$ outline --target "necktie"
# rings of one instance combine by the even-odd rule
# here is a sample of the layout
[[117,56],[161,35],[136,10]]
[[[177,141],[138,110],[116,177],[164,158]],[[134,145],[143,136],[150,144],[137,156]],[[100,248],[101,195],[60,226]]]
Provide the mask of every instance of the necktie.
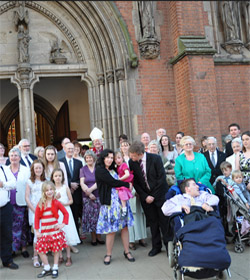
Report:
[[211,161],[214,167],[215,167],[216,164],[215,163],[214,152],[212,152],[212,154]]
[[146,187],[150,190],[149,184],[148,184],[146,175],[144,171],[143,164],[142,160],[139,160],[140,167],[142,171],[143,176],[146,184]]
[[73,170],[72,163],[72,159],[70,159],[69,162],[69,168],[71,176],[72,178],[73,176]]
[[29,166],[31,166],[31,162],[29,161],[28,156],[25,156],[25,157],[27,161]]
[[190,201],[191,205],[192,206],[196,205],[195,199],[192,197],[190,197]]
[[229,177],[225,177],[225,180],[228,184]]

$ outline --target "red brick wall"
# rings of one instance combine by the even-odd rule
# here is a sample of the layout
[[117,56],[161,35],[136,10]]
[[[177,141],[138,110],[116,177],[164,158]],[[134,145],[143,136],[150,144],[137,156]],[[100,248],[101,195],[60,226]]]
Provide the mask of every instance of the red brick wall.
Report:
[[250,129],[250,65],[230,65],[222,66],[222,65],[215,66],[217,95],[219,108],[219,118],[221,125],[221,134],[227,134],[228,132],[227,128],[230,123],[237,123],[241,126],[241,131],[243,132]]
[[165,128],[172,139],[179,129],[193,136],[198,140],[204,135],[212,135],[218,138],[220,146],[221,134],[227,134],[227,126],[232,122],[238,122],[244,130],[249,129],[250,111],[250,67],[241,65],[229,66],[215,66],[212,56],[191,56],[185,57],[174,66],[168,64],[169,60],[178,54],[177,38],[182,35],[205,35],[204,26],[208,24],[207,14],[203,10],[203,1],[157,1],[157,10],[162,14],[163,22],[160,28],[161,37],[160,48],[160,58],[152,60],[146,60],[140,57],[132,15],[133,1],[115,1],[117,6],[126,23],[136,52],[139,58],[138,77],[136,82],[137,92],[142,98],[143,114],[138,116],[138,134],[146,131],[155,139],[155,130],[160,127]]

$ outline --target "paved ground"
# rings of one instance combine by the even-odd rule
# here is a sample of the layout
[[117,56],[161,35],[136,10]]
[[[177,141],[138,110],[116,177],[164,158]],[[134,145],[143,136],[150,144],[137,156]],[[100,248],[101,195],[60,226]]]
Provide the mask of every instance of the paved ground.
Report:
[[[68,280],[77,279],[86,280],[90,279],[94,280],[103,279],[117,279],[121,280],[126,279],[149,280],[153,279],[158,280],[168,280],[173,279],[172,269],[170,269],[166,255],[166,252],[164,251],[154,257],[148,257],[147,254],[151,247],[144,248],[138,245],[136,251],[133,251],[133,254],[136,259],[136,262],[130,263],[124,258],[120,235],[119,232],[116,237],[111,263],[108,267],[103,264],[103,258],[105,254],[105,245],[99,245],[95,247],[91,245],[89,237],[80,245],[78,247],[80,251],[79,254],[72,254],[73,265],[67,269],[63,264],[59,268],[59,280]],[[25,259],[19,254],[14,260],[20,266],[19,270],[15,271],[1,267],[0,268],[0,279],[3,280],[36,279],[37,274],[41,272],[42,268],[33,268],[31,259]],[[232,263],[230,269],[232,276],[231,280],[250,280],[250,247],[246,247],[245,251],[241,254],[235,254],[233,245],[228,245],[228,249],[232,259]],[[32,253],[32,248],[29,246],[29,252]],[[52,257],[50,257],[50,263],[53,262]],[[146,239],[150,244],[150,238]],[[45,278],[51,280],[51,276]]]

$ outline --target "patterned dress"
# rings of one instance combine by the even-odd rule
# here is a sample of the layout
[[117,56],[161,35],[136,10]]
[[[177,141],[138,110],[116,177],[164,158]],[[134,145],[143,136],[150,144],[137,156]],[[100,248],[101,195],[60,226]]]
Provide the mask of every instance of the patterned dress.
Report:
[[[99,216],[100,207],[101,207],[98,191],[99,190],[95,190],[92,192],[94,196],[95,194],[96,200],[91,200],[83,191],[82,193],[83,197],[82,226],[83,232],[96,232],[97,223]],[[88,187],[88,188],[92,187],[95,183],[96,182],[95,177],[95,168],[92,173],[86,164],[85,166],[81,168],[80,173],[80,178],[84,178],[84,182]]]
[[37,239],[36,248],[37,252],[46,254],[48,251],[57,252],[62,250],[62,249],[67,247],[66,242],[65,235],[63,231],[55,230],[55,226],[58,222],[56,218],[54,216],[51,210],[51,207],[47,207],[43,213],[43,215],[41,219],[41,229],[42,237]]
[[240,169],[243,174],[243,182],[244,182],[246,186],[250,183],[250,158],[247,159],[242,151],[241,151],[239,155],[239,161]]
[[[134,225],[134,220],[132,212],[130,206],[129,201],[126,202],[127,210],[127,215],[123,220],[121,217],[121,211],[122,209],[121,202],[118,195],[118,191],[114,188],[112,188],[111,193],[111,204],[109,205],[102,205],[100,209],[99,218],[98,220],[96,233],[99,234],[110,234],[108,233],[116,232],[126,227],[126,226],[130,227]],[[114,177],[112,178],[118,179],[118,176],[115,171],[110,171],[110,174]]]

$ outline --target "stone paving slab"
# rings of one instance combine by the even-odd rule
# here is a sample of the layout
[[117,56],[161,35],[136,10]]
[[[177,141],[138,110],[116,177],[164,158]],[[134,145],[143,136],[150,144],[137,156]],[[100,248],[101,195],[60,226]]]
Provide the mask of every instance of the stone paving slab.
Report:
[[[90,243],[90,236],[79,245],[76,247],[80,250],[79,254],[72,254],[73,266],[66,268],[63,263],[59,268],[59,275],[58,279],[63,280],[84,280],[107,280],[125,280],[129,279],[140,280],[169,280],[174,279],[172,270],[169,266],[165,250],[154,257],[148,257],[148,252],[151,248],[149,238],[147,239],[148,247],[144,248],[138,245],[136,250],[132,252],[136,260],[133,264],[124,259],[120,233],[117,233],[111,263],[108,267],[103,264],[103,258],[105,254],[105,245],[92,246]],[[43,268],[33,268],[31,258],[25,259],[19,254],[14,260],[19,266],[19,270],[14,271],[6,268],[0,267],[0,280],[10,280],[37,279],[37,274],[41,272]],[[250,280],[250,247],[246,247],[244,252],[240,254],[235,253],[233,245],[231,244],[227,246],[232,259],[232,263],[230,269],[232,276],[231,280]],[[49,256],[50,265],[53,263],[53,257]],[[29,253],[32,254],[32,248],[31,245],[28,249]],[[51,276],[49,276],[43,279],[51,279]],[[186,277],[185,277],[185,279],[191,279]]]

